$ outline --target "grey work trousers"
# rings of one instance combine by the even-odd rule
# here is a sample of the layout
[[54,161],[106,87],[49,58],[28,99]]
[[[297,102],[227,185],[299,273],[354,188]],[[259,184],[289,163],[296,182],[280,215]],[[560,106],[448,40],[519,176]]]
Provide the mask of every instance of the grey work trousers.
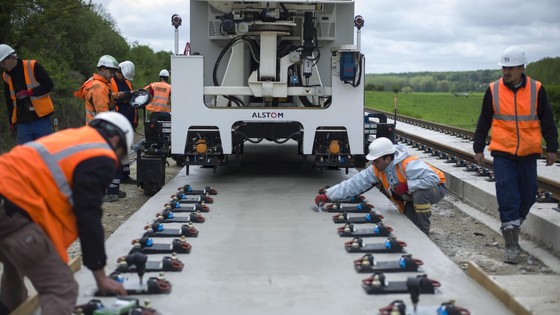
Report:
[[448,191],[444,184],[440,184],[440,185],[426,189],[414,191],[412,194],[412,202],[408,201],[405,204],[405,209],[404,214],[424,233],[429,236],[430,231],[431,205],[439,202],[445,197]]
[[71,314],[75,308],[78,292],[78,287],[71,269],[60,257],[51,241],[40,227],[28,219],[24,214],[17,212],[10,216],[6,215],[4,204],[0,196],[0,262],[4,264],[0,287],[0,302],[9,310],[13,310],[27,299],[28,292],[23,280],[24,276],[28,277],[37,291],[42,315],[60,315]]

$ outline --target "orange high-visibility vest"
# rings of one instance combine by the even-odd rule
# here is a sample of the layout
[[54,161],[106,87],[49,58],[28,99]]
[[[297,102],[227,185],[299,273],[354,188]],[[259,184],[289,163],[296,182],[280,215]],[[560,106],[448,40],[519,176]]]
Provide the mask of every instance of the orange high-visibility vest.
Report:
[[[54,112],[54,108],[50,95],[46,94],[41,96],[31,96],[30,99],[34,109],[38,117],[42,117],[51,113]],[[22,60],[24,77],[27,88],[27,90],[30,90],[40,85],[40,84],[35,77],[34,71],[34,67],[36,63],[36,60]],[[4,81],[8,84],[10,92],[10,96],[14,104],[12,115],[12,119],[11,123],[14,124],[17,122],[17,109],[15,105],[16,99],[16,93],[14,89],[13,83],[10,76],[4,71],[3,76]]]
[[[397,205],[399,212],[403,213],[405,209],[404,208],[404,200],[394,199],[392,192],[389,182],[386,175],[384,171],[380,171],[373,165],[372,165],[375,176],[380,179],[384,189],[393,202]],[[395,166],[397,177],[399,183],[406,183],[407,179],[404,171],[408,163],[415,160],[419,159],[415,156],[409,156]],[[438,176],[440,180],[440,184],[444,184],[446,181],[445,175],[438,169],[427,163],[426,163]]]
[[[111,80],[111,90],[113,93],[118,92],[119,92],[115,77],[112,77]],[[132,85],[130,81],[125,79],[125,82],[126,84],[132,92]]]
[[518,156],[525,156],[542,153],[540,122],[537,114],[538,92],[541,86],[540,82],[527,77],[525,86],[519,88],[515,93],[503,84],[503,78],[490,84],[490,88],[492,95],[494,114],[492,124],[492,139],[488,149],[507,153]]
[[[76,166],[83,161],[91,158],[104,156],[113,159],[118,166],[118,159],[114,151],[103,137],[93,128],[87,126],[75,129],[66,129],[49,136],[16,147],[6,154],[0,156],[0,185],[2,189],[2,195],[27,213],[33,221],[43,229],[54,245],[60,257],[67,262],[67,249],[78,237],[76,218],[73,211],[74,201],[72,196],[73,176]],[[80,180],[88,180],[86,177]]]
[[154,93],[153,97],[150,103],[145,108],[151,112],[170,112],[171,108],[169,104],[169,100],[171,91],[171,85],[165,82],[154,82],[148,86],[151,87]]
[[[111,79],[111,84],[110,82],[111,89],[113,96],[118,96],[119,91],[118,88],[115,77],[113,76]],[[130,81],[126,79],[124,81],[128,87],[131,92],[132,90],[132,85]],[[119,112],[119,108],[117,103],[115,108],[117,112],[118,110]],[[128,100],[125,102],[128,103]]]

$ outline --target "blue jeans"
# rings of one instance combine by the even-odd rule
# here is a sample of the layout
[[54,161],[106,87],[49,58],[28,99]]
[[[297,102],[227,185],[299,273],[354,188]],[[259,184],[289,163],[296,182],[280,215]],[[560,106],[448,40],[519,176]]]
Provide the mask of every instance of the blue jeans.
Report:
[[27,142],[35,140],[43,136],[51,134],[53,131],[50,120],[50,117],[42,117],[32,122],[28,123],[22,123],[18,122],[16,125],[17,129],[17,144],[23,144]]
[[493,165],[496,182],[495,183],[498,206],[502,228],[515,227],[519,227],[526,218],[532,205],[536,202],[537,186],[537,166],[536,162],[537,158],[530,158],[522,161],[512,160],[503,157],[495,156],[493,159]]

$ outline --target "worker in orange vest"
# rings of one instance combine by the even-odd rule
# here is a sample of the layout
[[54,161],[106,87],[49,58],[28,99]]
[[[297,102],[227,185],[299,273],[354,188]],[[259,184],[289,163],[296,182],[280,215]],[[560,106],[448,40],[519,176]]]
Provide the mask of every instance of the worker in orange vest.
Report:
[[[116,102],[122,100],[129,100],[132,95],[132,91],[126,91],[112,92],[110,86],[111,79],[116,72],[120,69],[117,60],[113,57],[109,55],[103,55],[98,61],[97,66],[99,72],[95,74],[84,83],[79,90],[74,93],[75,96],[85,99],[86,124],[89,124],[94,117],[100,113],[111,111],[115,111]],[[104,201],[109,202],[114,202],[126,197],[126,193],[120,190],[120,182],[121,174],[117,174],[107,189],[107,192]]]
[[150,112],[150,121],[156,121],[160,120],[165,121],[169,121],[171,116],[170,117],[171,107],[170,103],[171,91],[171,86],[168,82],[170,74],[168,70],[162,69],[159,74],[160,82],[154,82],[146,86],[145,89],[149,92],[152,97],[150,103],[146,105],[146,109]]
[[3,75],[5,96],[8,113],[8,123],[12,134],[17,132],[17,143],[20,144],[37,139],[53,132],[50,117],[54,112],[54,107],[51,99],[49,95],[53,88],[53,82],[45,69],[35,60],[22,60],[18,58],[14,49],[6,44],[0,44],[0,68],[4,69]]
[[525,54],[520,46],[511,46],[503,52],[499,64],[502,68],[503,77],[490,84],[485,94],[475,134],[473,146],[476,164],[484,164],[484,150],[488,133],[492,128],[492,137],[488,149],[493,157],[493,168],[495,180],[496,194],[501,223],[501,230],[505,243],[504,263],[518,264],[522,248],[519,245],[520,228],[536,200],[537,188],[537,159],[543,152],[541,145],[543,137],[546,142],[546,166],[552,165],[556,162],[559,145],[557,129],[544,87],[540,82],[532,79],[523,73],[527,62]]
[[118,165],[128,161],[128,153],[132,145],[134,131],[128,120],[119,113],[105,112],[94,117],[88,126],[63,130],[28,143],[14,147],[11,151],[0,156],[0,261],[3,265],[0,296],[0,314],[7,314],[27,299],[27,289],[23,280],[26,276],[37,290],[42,314],[71,314],[75,306],[78,293],[78,286],[68,265],[67,248],[79,238],[83,255],[83,264],[92,271],[97,286],[101,293],[127,294],[122,284],[107,276],[104,269],[107,259],[104,243],[102,200],[106,188],[113,177]]
[[349,179],[327,189],[324,194],[316,195],[315,202],[319,207],[328,202],[345,199],[362,193],[379,184],[382,186],[383,192],[396,204],[398,211],[406,216],[423,232],[429,236],[430,229],[431,205],[437,203],[443,199],[447,193],[445,174],[438,169],[413,156],[409,155],[405,147],[401,145],[394,145],[389,138],[381,137],[374,140],[369,146],[369,154],[365,157],[372,162],[372,166],[366,168]]

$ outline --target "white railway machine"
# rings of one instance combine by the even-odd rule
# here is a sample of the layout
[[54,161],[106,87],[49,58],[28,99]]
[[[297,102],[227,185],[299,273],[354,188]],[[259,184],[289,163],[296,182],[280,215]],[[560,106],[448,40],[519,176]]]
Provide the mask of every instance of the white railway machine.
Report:
[[[364,134],[364,57],[360,52],[359,41],[363,18],[354,14],[354,0],[214,1],[190,0],[190,54],[178,55],[177,50],[171,58],[172,103],[171,154],[184,155],[187,172],[190,165],[216,166],[235,161],[243,152],[245,142],[258,143],[265,140],[281,144],[291,140],[297,142],[297,153],[321,167],[353,167],[358,157],[363,157],[367,138]],[[180,20],[176,14],[172,19],[177,32]],[[354,43],[355,29],[357,33],[357,44]]]

